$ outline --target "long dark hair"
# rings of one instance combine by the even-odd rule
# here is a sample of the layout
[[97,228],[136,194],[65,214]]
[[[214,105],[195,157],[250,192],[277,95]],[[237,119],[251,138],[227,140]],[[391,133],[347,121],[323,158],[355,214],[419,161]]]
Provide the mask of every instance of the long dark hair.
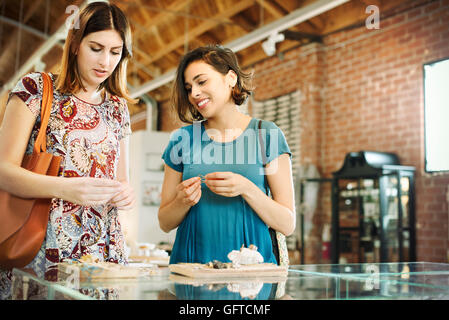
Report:
[[189,102],[188,95],[185,85],[184,73],[186,68],[193,62],[198,61],[203,61],[212,66],[218,72],[225,75],[232,69],[237,75],[237,82],[231,93],[232,98],[235,104],[239,105],[243,104],[252,91],[251,83],[252,77],[252,73],[244,73],[240,68],[236,56],[232,50],[223,47],[219,45],[209,45],[194,49],[185,55],[178,66],[175,81],[172,90],[172,105],[180,120],[187,123],[191,123],[196,120],[203,120],[203,117],[193,105]]
[[123,42],[121,59],[113,72],[104,82],[100,84],[99,89],[105,88],[109,93],[125,98],[132,103],[136,101],[129,96],[126,85],[126,76],[127,64],[132,55],[132,46],[131,31],[129,23],[123,12],[115,5],[104,2],[94,2],[89,4],[81,10],[76,18],[78,22],[77,28],[71,28],[68,33],[64,48],[60,69],[56,83],[56,89],[63,93],[72,93],[84,89],[78,69],[77,62],[76,53],[81,43],[82,39],[91,33],[107,30],[116,30],[119,34]]

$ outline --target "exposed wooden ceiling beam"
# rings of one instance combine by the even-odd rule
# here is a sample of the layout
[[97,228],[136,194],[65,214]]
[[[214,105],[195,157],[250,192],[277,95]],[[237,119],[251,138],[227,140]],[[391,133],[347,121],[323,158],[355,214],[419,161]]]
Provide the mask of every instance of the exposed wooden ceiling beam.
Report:
[[288,12],[294,11],[294,10],[298,9],[301,5],[300,1],[298,0],[291,0],[287,1],[281,0],[275,0],[275,2],[285,10]]
[[306,6],[311,4],[317,1],[318,0],[299,0],[298,8]]
[[230,20],[236,25],[242,29],[247,32],[250,32],[256,29],[257,27],[257,26],[253,24],[246,19],[241,15],[236,15],[230,18]]
[[[160,75],[160,69],[148,66],[146,66],[140,62],[136,59],[132,59],[131,62],[132,64],[134,61],[138,63],[142,66],[144,66],[148,69],[149,73],[152,77],[155,77]],[[151,58],[146,52],[142,50],[138,47],[134,45],[133,51],[137,54],[142,57],[146,60],[151,59]],[[151,67],[151,71],[150,69]]]
[[370,5],[375,5],[379,7],[380,6],[382,1],[380,0],[361,0],[361,1],[365,6],[366,7]]
[[[239,62],[242,68],[247,68],[262,60],[269,58],[266,54],[262,49],[263,48],[260,48],[255,51],[252,52],[251,55],[245,55],[241,58]],[[299,43],[295,41],[283,41],[282,43],[276,44],[278,53],[279,52],[283,52],[298,46]]]
[[362,2],[356,1],[352,1],[334,9],[332,12],[328,12],[324,14],[321,18],[325,21],[325,25],[321,33],[324,35],[344,28],[358,23],[362,23],[370,15],[365,12],[368,3],[377,3],[381,14],[396,7],[405,2],[402,0],[374,1],[367,1],[369,2],[363,1]]
[[[304,28],[308,28],[304,26],[304,24],[311,28],[307,30],[304,31],[315,33],[320,33],[320,30],[322,30],[325,24],[321,21],[320,16],[318,16],[304,22],[302,26],[300,27]],[[288,12],[289,12],[293,11],[302,6],[305,5],[304,1],[296,0],[282,1],[284,0],[275,0],[276,3],[281,7]]]
[[143,70],[146,74],[148,76],[152,78],[154,78],[160,75],[161,73],[161,72],[159,68],[153,69],[149,69],[149,67],[144,65],[135,59],[132,59],[130,62],[130,66],[134,67],[135,66]]
[[[266,0],[256,0],[259,4],[273,16],[277,19],[281,18],[290,12],[298,8],[293,8],[294,1],[277,1],[273,2]],[[295,26],[290,29],[297,31],[302,31],[305,27],[307,32],[315,33],[319,33],[320,29],[315,24],[310,22],[310,19],[304,22],[302,27]],[[282,2],[290,10],[286,10],[277,3]],[[303,25],[308,23],[309,27]]]
[[[143,9],[139,10],[138,11],[141,16],[143,16],[145,22],[149,21],[151,20],[151,16],[149,15],[147,10],[141,10]],[[142,7],[143,6],[141,0],[135,0],[137,5],[140,7]]]
[[268,0],[256,0],[259,5],[260,5],[275,18],[278,19],[284,16],[289,12],[282,9],[284,8],[278,6],[278,5]]
[[[210,19],[203,22],[189,30],[187,35],[189,39],[197,37],[220,24],[220,20],[224,19],[229,18],[242,11],[248,8],[254,4],[254,0],[243,0],[224,11],[219,13]],[[183,45],[185,41],[185,35],[180,35],[160,49],[159,51],[151,55],[151,59],[146,59],[145,63],[149,64],[161,58],[168,53]]]
[[164,8],[160,8],[156,9],[156,8],[145,5],[140,5],[138,10],[146,12],[153,9],[154,10],[160,10],[155,16],[151,17],[146,13],[146,15],[148,18],[145,22],[141,31],[136,33],[134,36],[137,38],[141,37],[145,31],[149,29],[150,26],[157,26],[162,23],[168,20],[167,16],[171,12],[175,13],[175,12],[184,10],[185,7],[189,6],[192,0],[177,0]]
[[[284,17],[251,32],[237,39],[225,43],[225,45],[235,52],[243,50],[266,38],[273,32],[281,32],[303,22],[341,5],[349,1],[350,0],[318,0],[305,7],[302,7],[290,13]],[[173,80],[176,72],[175,67],[157,78],[147,82],[138,88],[133,89],[130,96],[137,97],[143,94],[151,91]]]
[[321,34],[325,26],[325,21],[319,16],[305,22],[305,26],[306,25],[310,26],[314,31],[315,29],[315,33],[317,33]]
[[[66,28],[65,23],[66,16],[62,14],[54,24],[59,26],[59,29],[55,32],[43,43],[33,52],[26,62],[22,64],[18,71],[15,72],[9,79],[7,83],[2,87],[0,91],[0,95],[6,91],[10,90],[21,77],[32,69],[36,62],[44,56],[61,40],[61,36],[65,34]],[[83,5],[86,5],[86,0],[84,0]],[[82,0],[77,0],[76,3],[80,2]]]
[[42,3],[43,0],[37,0],[39,1],[34,1],[26,13],[23,20],[23,23],[25,23],[33,16],[37,9],[38,8],[39,8]]
[[[9,39],[5,42],[8,44],[6,48],[2,48],[2,54],[0,57],[0,61],[2,61],[5,54],[9,54],[12,50],[16,49],[17,43],[18,42],[13,39],[17,39],[20,29],[16,29],[14,33],[10,34]],[[25,25],[31,17],[36,12],[37,8],[41,5],[42,1],[43,0],[38,0],[40,1],[36,1],[29,7],[21,21],[17,21],[17,23]],[[6,58],[5,60],[11,60],[7,58]]]

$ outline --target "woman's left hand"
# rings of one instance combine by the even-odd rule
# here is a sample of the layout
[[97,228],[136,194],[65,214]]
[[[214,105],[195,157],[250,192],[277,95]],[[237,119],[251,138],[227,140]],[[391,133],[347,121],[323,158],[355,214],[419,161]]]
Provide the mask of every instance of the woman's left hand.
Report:
[[130,185],[128,182],[121,182],[122,184],[122,188],[120,192],[115,195],[114,196],[111,200],[111,204],[116,207],[120,210],[129,210],[133,208],[136,201],[135,196],[134,190]]
[[231,172],[216,172],[205,175],[205,183],[211,191],[219,195],[227,197],[234,197],[243,194],[247,189],[249,180],[241,175]]

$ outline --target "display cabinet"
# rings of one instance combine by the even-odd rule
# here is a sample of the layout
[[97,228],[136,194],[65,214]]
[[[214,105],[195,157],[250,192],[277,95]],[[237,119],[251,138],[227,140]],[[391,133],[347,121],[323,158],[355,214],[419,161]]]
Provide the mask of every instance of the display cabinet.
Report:
[[[323,259],[328,239],[321,238],[322,252],[313,252],[315,259],[312,263],[363,263],[416,261],[416,251],[414,173],[414,167],[400,165],[396,154],[368,151],[361,151],[348,153],[341,168],[332,173],[332,178],[302,179],[298,185],[301,191],[299,207],[303,208],[307,199],[303,193],[307,186],[316,185],[320,191],[316,210],[322,217],[326,216],[331,218],[330,260]],[[318,247],[304,237],[307,233],[307,222],[304,218],[304,210],[300,210],[299,214],[301,239],[300,237],[301,264],[310,263],[305,257],[305,251]],[[317,223],[325,223],[321,217]]]
[[331,257],[332,263],[363,263],[416,261],[416,253],[414,174],[415,167],[400,165],[396,154],[369,151],[349,152],[345,158],[343,166],[337,171],[333,172],[331,197],[332,207],[332,228]]

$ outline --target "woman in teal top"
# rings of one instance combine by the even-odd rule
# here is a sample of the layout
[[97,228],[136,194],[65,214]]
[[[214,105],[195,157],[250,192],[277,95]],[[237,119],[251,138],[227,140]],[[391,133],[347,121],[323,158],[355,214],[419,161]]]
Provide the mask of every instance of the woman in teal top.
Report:
[[[240,112],[236,106],[242,104],[250,93],[249,82],[250,76],[242,72],[232,51],[218,46],[209,46],[196,49],[185,55],[178,68],[174,87],[173,102],[181,121],[193,123],[174,131],[163,155],[165,170],[161,203],[158,215],[161,228],[167,232],[178,227],[170,263],[190,262],[205,263],[214,260],[228,262],[227,254],[231,251],[254,244],[266,262],[275,262],[268,226],[289,236],[294,230],[295,223],[293,187],[291,169],[290,151],[282,131],[272,122],[262,121],[260,132],[258,128],[259,121]],[[264,171],[259,137],[263,139],[267,163]],[[272,197],[267,197],[264,182],[265,172]]]

